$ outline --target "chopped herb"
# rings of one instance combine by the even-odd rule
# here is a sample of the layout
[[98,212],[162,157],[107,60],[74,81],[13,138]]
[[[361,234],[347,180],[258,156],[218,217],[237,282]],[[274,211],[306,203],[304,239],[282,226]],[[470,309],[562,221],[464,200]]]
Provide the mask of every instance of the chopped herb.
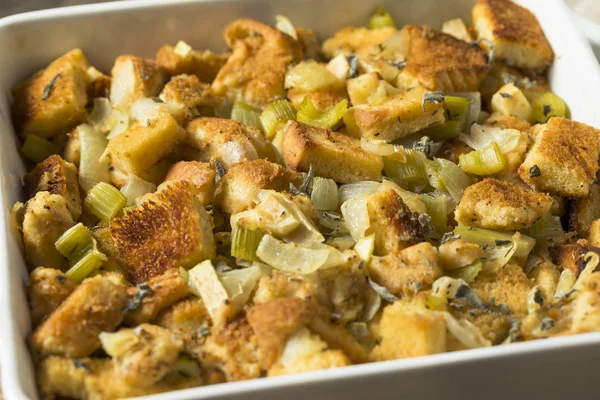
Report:
[[540,329],[543,330],[547,330],[552,329],[555,325],[555,323],[553,319],[549,317],[546,317],[542,319]]
[[313,179],[315,173],[314,170],[312,163],[309,168],[309,170],[305,178],[300,187],[301,188],[297,188],[292,184],[290,182],[290,189],[291,193],[295,195],[299,195],[303,194],[310,195],[309,190],[309,188]]
[[481,49],[480,43],[481,45],[482,41],[484,43],[488,46],[488,51],[487,58],[488,64],[492,64],[494,60],[495,46],[489,39],[482,38],[478,40],[473,42],[472,41],[473,47],[474,46]]
[[428,214],[424,213],[423,214],[419,214],[417,219],[421,227],[422,227],[423,233],[426,237],[432,230],[432,229],[430,225],[431,221],[431,217]]
[[207,337],[210,335],[210,328],[207,326],[203,326],[198,329],[198,336],[202,338]]
[[215,161],[215,165],[219,178],[223,178],[224,177],[226,173],[226,169],[225,168],[218,158],[216,158]]
[[507,245],[512,243],[512,240],[495,240],[495,245],[498,246],[502,246]]
[[500,95],[504,98],[513,98],[513,96],[511,94],[503,92],[499,92]]
[[153,292],[153,289],[148,285],[149,284],[145,282],[139,284],[135,293],[132,300],[123,308],[123,311],[134,311],[138,309],[141,304],[144,297],[148,294]]
[[82,361],[77,359],[73,359],[72,361],[75,368],[78,369],[86,369],[87,371],[91,371],[91,369],[89,365]]
[[462,235],[458,234],[454,234],[453,232],[447,232],[443,234],[441,238],[441,244],[442,244],[451,240],[456,239],[460,239]]
[[45,101],[45,100],[49,99],[53,87],[60,76],[61,74],[59,73],[53,77],[43,89],[43,94],[41,99]]
[[369,276],[368,281],[373,290],[379,294],[381,298],[388,302],[392,303],[398,300],[399,298],[393,294],[386,288],[384,286],[380,285],[375,282],[374,282]]
[[474,290],[467,285],[461,284],[457,289],[455,296],[456,299],[463,299],[470,305],[476,308],[486,308],[485,304],[480,298]]
[[426,107],[426,103],[430,103],[439,104],[443,102],[444,102],[444,95],[441,91],[438,91],[434,92],[427,92],[423,97],[422,104],[422,108],[425,113],[427,111]]
[[163,103],[165,102],[161,99],[156,97],[152,97],[154,98],[151,98],[153,102],[158,103]]
[[520,324],[519,320],[511,316],[510,317],[510,325],[509,336],[506,340],[506,342],[510,343],[515,342],[523,340],[522,339],[520,331]]
[[58,282],[58,283],[62,285],[63,284],[66,282],[66,277],[63,275],[56,275],[56,279]]
[[413,146],[413,150],[419,151],[424,153],[428,156],[431,155],[432,145],[432,141],[429,137],[425,136],[424,136],[418,141],[414,142]]
[[404,68],[406,66],[407,62],[405,61],[400,61],[396,63],[395,64],[392,60],[388,61],[388,64],[394,67],[395,67],[400,70]]
[[544,298],[542,293],[539,287],[535,290],[533,298],[534,302],[540,306],[543,306],[544,302]]
[[355,54],[346,57],[346,58],[349,65],[349,72],[348,77],[350,78],[354,78],[359,75],[358,74],[358,58]]
[[333,221],[341,221],[342,219],[342,217],[338,214],[333,212],[327,211],[323,211],[322,216]]
[[217,261],[215,267],[215,271],[218,273],[225,273],[233,270],[226,262],[222,261]]
[[539,167],[535,164],[530,168],[529,173],[531,178],[537,177],[541,176],[541,172]]
[[548,115],[552,110],[550,105],[543,105],[543,112],[545,117],[548,116]]
[[519,79],[513,75],[507,72],[502,72],[501,77],[504,84],[511,83],[515,84],[516,85],[519,81]]

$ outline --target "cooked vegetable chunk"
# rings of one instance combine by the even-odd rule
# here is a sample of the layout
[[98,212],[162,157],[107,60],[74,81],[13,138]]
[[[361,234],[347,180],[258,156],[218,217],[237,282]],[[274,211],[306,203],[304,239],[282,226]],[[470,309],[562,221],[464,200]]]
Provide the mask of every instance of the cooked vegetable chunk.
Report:
[[513,116],[521,120],[527,121],[531,118],[532,110],[531,105],[521,90],[511,82],[501,87],[493,96],[491,103],[492,111],[499,113],[506,116]]
[[219,102],[210,92],[210,87],[207,83],[202,83],[195,75],[178,75],[171,78],[160,93],[159,98],[164,102],[177,104],[183,107],[186,121],[200,115],[213,115],[215,107],[217,107]]
[[167,75],[172,76],[184,74],[196,76],[202,82],[211,83],[216,76],[218,72],[227,61],[229,54],[225,53],[218,54],[208,50],[201,51],[193,50],[187,43],[180,41],[175,46],[165,45],[160,48],[156,55],[156,63],[165,71]]
[[122,55],[117,58],[111,72],[113,78],[110,91],[110,99],[112,104],[127,111],[134,103],[142,98],[157,96],[164,84],[164,73],[160,67],[152,60],[144,59],[131,55]]
[[42,322],[55,310],[59,307],[62,303],[76,288],[76,283],[66,276],[62,271],[50,268],[38,267],[31,272],[28,289],[28,297],[30,304],[32,321],[34,326],[38,325]]
[[496,304],[506,304],[513,313],[522,315],[527,313],[527,296],[530,289],[530,283],[522,268],[514,264],[509,264],[503,268],[494,276],[483,276],[478,278],[471,286],[477,293],[483,302],[489,303],[493,297]]

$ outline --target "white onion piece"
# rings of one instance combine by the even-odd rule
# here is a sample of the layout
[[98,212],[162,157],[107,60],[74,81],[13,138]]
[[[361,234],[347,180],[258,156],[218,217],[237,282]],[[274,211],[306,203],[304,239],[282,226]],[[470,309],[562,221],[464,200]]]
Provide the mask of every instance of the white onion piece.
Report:
[[127,197],[127,205],[129,206],[135,203],[136,199],[146,194],[155,192],[158,187],[154,184],[144,180],[134,175],[129,175],[126,184],[121,188],[121,192]]
[[499,270],[505,266],[510,260],[513,256],[517,250],[517,245],[514,241],[509,244],[501,246],[489,247],[486,250],[484,254],[482,270],[483,273],[493,273]]
[[111,117],[112,113],[112,107],[109,98],[95,98],[93,108],[91,112],[88,117],[88,122],[97,130],[102,133],[107,133],[112,127],[112,121]]
[[94,127],[88,124],[82,124],[77,127],[79,135],[81,155],[79,169],[79,183],[83,190],[88,191],[99,182],[110,182],[109,169],[109,162],[106,158],[102,156],[106,149],[108,142],[102,133],[98,132]]
[[223,286],[226,290],[231,300],[238,310],[242,309],[248,300],[258,281],[262,275],[261,269],[257,266],[252,266],[247,268],[237,269],[217,274]]
[[497,127],[473,124],[471,128],[471,135],[461,134],[459,139],[474,149],[478,150],[488,146],[493,142],[497,143],[503,153],[507,154],[513,151],[521,151],[525,149],[528,141],[525,134],[518,130],[514,129],[505,129]]
[[353,198],[343,203],[341,207],[341,211],[347,226],[348,230],[353,238],[356,240],[364,239],[365,233],[370,227],[370,221],[368,213],[367,200],[367,196],[364,195],[359,197]]
[[338,192],[339,202],[341,204],[351,199],[359,196],[366,195],[374,193],[379,189],[380,183],[375,181],[363,181],[359,182],[341,185]]
[[254,160],[259,158],[254,147],[251,145],[244,146],[244,145],[238,142],[232,140],[222,145],[219,150],[219,158],[222,163],[227,170],[233,165],[242,161],[249,160]]
[[129,118],[126,112],[116,107],[112,109],[111,117],[112,123],[111,121],[112,127],[110,131],[107,136],[109,140],[113,139],[125,132],[129,127]]
[[448,312],[437,312],[442,315],[446,324],[448,331],[458,340],[469,349],[484,347],[489,347],[493,344],[482,335],[480,330],[468,320],[464,319],[458,320]]

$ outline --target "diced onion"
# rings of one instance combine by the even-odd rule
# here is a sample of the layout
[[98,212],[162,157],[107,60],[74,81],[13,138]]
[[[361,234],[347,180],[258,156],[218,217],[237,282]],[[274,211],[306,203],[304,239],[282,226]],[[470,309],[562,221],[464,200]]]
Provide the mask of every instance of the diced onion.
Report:
[[498,232],[481,228],[462,226],[455,227],[454,233],[458,235],[463,239],[469,242],[477,244],[481,246],[496,246],[497,243],[512,241],[516,241],[516,251],[514,255],[518,257],[524,257],[528,255],[535,245],[536,241],[532,238],[523,234],[517,233]]
[[89,124],[84,124],[77,127],[79,135],[80,147],[79,182],[83,190],[87,192],[99,182],[110,182],[109,169],[109,162],[105,159],[100,159],[106,149],[108,142],[106,138]]
[[356,240],[364,239],[365,233],[370,227],[370,221],[368,211],[367,200],[368,196],[364,195],[362,196],[353,198],[344,202],[341,207],[341,211],[344,217],[348,230],[353,238]]
[[112,111],[112,107],[109,98],[95,98],[93,108],[91,112],[88,117],[88,122],[96,129],[101,133],[105,133],[111,130],[112,126],[111,119]]
[[130,174],[127,179],[126,184],[120,189],[127,199],[126,205],[130,206],[134,204],[136,199],[146,194],[155,192],[157,188],[155,184],[147,181],[132,174]]
[[339,199],[339,203],[341,204],[351,199],[359,196],[371,194],[376,192],[379,188],[381,184],[375,181],[361,181],[356,183],[344,184],[340,186],[338,191]]
[[107,135],[107,139],[111,140],[117,137],[126,131],[129,127],[129,116],[125,111],[115,107],[112,109],[111,116],[111,121],[112,127]]
[[395,145],[379,140],[367,140],[363,138],[361,141],[361,147],[366,150],[382,156],[392,156],[400,162],[406,162],[406,155],[404,147],[399,145]]
[[405,155],[404,160],[399,159],[394,156],[384,156],[384,170],[387,176],[402,187],[409,189],[415,189],[415,186],[427,185],[428,179],[427,172],[425,167],[426,157],[424,153],[410,149],[405,149]]
[[314,177],[312,182],[311,200],[316,210],[336,210],[338,207],[338,186],[334,180],[320,177]]
[[434,161],[430,160],[426,160],[425,165],[431,186],[439,190],[448,192],[452,197],[452,198],[458,202],[461,198],[464,191],[468,186],[472,184],[471,180],[459,166],[448,160],[440,158]]
[[575,275],[569,268],[565,268],[562,272],[559,278],[555,291],[554,296],[554,300],[557,301],[563,299],[571,290],[576,281]]
[[461,134],[459,139],[475,150],[483,149],[494,142],[496,142],[503,153],[506,154],[515,151],[520,151],[526,148],[528,139],[521,131],[514,129],[505,129],[497,127],[473,124],[471,128],[471,135]]
[[469,349],[484,347],[490,347],[492,344],[490,340],[486,339],[478,328],[465,318],[458,320],[448,312],[439,312],[443,317],[449,332],[459,341]]
[[285,78],[285,88],[288,89],[292,88],[300,90],[304,92],[310,92],[330,86],[339,86],[343,82],[328,70],[326,66],[311,60],[312,61],[305,61],[300,63],[288,71]]
[[375,234],[370,235],[357,241],[354,247],[354,250],[364,262],[369,262],[374,250]]
[[515,254],[517,250],[517,244],[513,241],[511,241],[510,244],[497,246],[493,247],[488,247],[485,251],[484,256],[482,259],[483,261],[482,272],[487,273],[494,273],[498,271],[506,265]]
[[473,283],[476,278],[482,270],[483,264],[481,260],[477,260],[472,264],[468,266],[452,270],[448,272],[450,276],[457,279],[461,279],[469,284]]
[[258,281],[262,275],[261,269],[257,266],[252,266],[247,268],[237,269],[217,274],[223,286],[227,292],[236,309],[241,310],[248,300]]
[[298,38],[296,30],[294,26],[288,18],[282,15],[276,15],[275,20],[276,18],[276,28],[281,31],[285,33],[293,38],[297,40]]

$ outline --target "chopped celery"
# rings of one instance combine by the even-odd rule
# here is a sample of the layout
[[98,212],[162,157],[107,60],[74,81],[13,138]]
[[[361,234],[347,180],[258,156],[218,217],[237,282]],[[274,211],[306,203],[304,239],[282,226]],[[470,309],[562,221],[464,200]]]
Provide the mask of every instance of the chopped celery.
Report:
[[327,129],[333,129],[343,117],[348,108],[348,103],[346,99],[339,102],[335,105],[325,111],[321,112],[316,109],[309,96],[305,96],[299,107],[297,115],[298,121],[311,125]]
[[78,223],[62,234],[56,241],[55,246],[59,252],[73,264],[79,260],[87,252],[93,247],[93,238],[90,230],[81,223]]
[[425,166],[426,158],[424,153],[410,149],[405,149],[405,160],[403,161],[393,156],[383,156],[384,164],[384,170],[387,176],[399,185],[399,186],[410,189],[416,186],[427,184],[428,178]]
[[441,232],[446,230],[447,222],[447,216],[448,212],[447,207],[447,198],[443,195],[435,196],[428,194],[423,194],[418,197],[426,206],[426,212],[431,218],[431,225],[437,230]]
[[538,240],[548,239],[548,238],[560,235],[564,233],[560,220],[560,217],[548,214],[538,219],[535,223],[522,232]]
[[256,108],[242,102],[236,102],[232,108],[231,115],[231,119],[238,121],[242,123],[247,126],[253,126],[259,129],[263,128],[262,127],[260,118],[261,114],[260,110]]
[[314,177],[312,181],[312,185],[311,200],[316,210],[326,210],[330,211],[338,209],[338,186],[334,180],[320,177]]
[[53,143],[47,140],[36,135],[31,134],[26,136],[24,143],[20,149],[21,154],[26,158],[34,163],[38,163],[45,160],[48,157],[54,154],[58,154],[60,152],[60,148]]
[[506,243],[512,241],[516,241],[517,247],[515,255],[519,257],[527,256],[533,248],[535,244],[535,239],[525,235],[517,233],[516,238],[514,233],[499,232],[487,229],[464,226],[459,226],[455,228],[454,233],[460,235],[461,238],[469,242],[477,244],[481,246],[495,246],[499,243]]
[[113,186],[104,182],[100,182],[93,187],[88,193],[84,201],[84,205],[91,213],[105,222],[108,222],[116,216],[123,208],[127,204],[127,199],[123,193]]
[[231,256],[249,261],[260,261],[256,255],[256,250],[258,247],[264,234],[261,230],[254,228],[250,228],[242,226],[238,226],[233,230],[231,249]]
[[76,282],[80,282],[87,277],[93,272],[99,268],[107,259],[107,257],[96,249],[96,243],[93,239],[93,248],[89,251],[75,264],[66,272],[67,277],[68,276]]
[[570,113],[567,105],[559,96],[551,92],[547,92],[538,98],[532,105],[532,113],[531,117],[533,121],[540,123],[544,123],[553,117],[562,117],[569,118]]
[[459,164],[463,171],[476,175],[490,175],[501,171],[505,166],[505,158],[501,150],[496,142],[492,142],[491,144],[484,148],[472,151],[466,154],[461,154],[459,158]]
[[130,206],[134,204],[136,199],[146,194],[155,192],[157,188],[155,184],[144,180],[140,178],[135,175],[131,174],[128,178],[126,184],[122,187],[120,191],[124,194],[127,199],[126,205]]
[[475,279],[482,270],[483,264],[481,260],[477,260],[472,264],[468,266],[449,271],[448,275],[456,279],[461,279],[465,281],[465,282],[469,284],[473,283]]
[[440,158],[434,161],[430,160],[425,160],[425,165],[430,185],[439,190],[448,192],[457,203],[461,199],[463,192],[468,186],[472,184],[471,180],[459,166],[448,160]]
[[423,133],[435,140],[447,140],[458,136],[465,128],[465,126],[470,109],[471,101],[465,98],[456,96],[445,96],[444,101],[446,109],[446,119],[445,124],[439,124],[425,129]]
[[280,15],[276,15],[275,19],[276,21],[276,28],[281,31],[287,34],[293,38],[297,40],[298,38],[296,30],[294,26],[288,18],[284,16]]
[[369,29],[375,29],[389,27],[395,28],[395,24],[391,16],[387,10],[380,6],[377,6],[375,13],[369,18]]
[[290,102],[286,100],[278,100],[269,104],[260,115],[260,121],[265,132],[268,137],[273,137],[275,134],[279,125],[284,124],[288,121],[296,119],[296,114]]

